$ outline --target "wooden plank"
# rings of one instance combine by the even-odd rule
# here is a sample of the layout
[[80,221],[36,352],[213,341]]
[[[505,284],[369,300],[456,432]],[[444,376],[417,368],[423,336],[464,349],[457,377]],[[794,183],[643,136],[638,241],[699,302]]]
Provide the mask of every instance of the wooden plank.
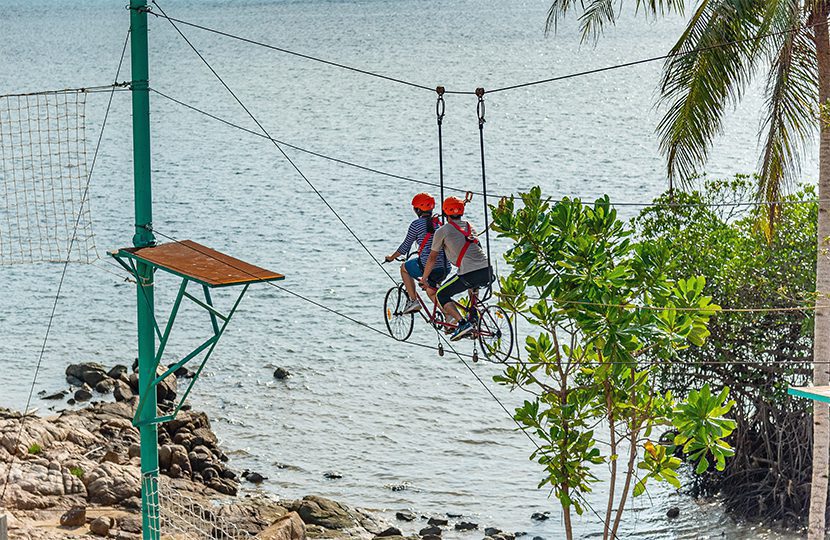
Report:
[[188,278],[211,287],[218,287],[284,279],[283,275],[248,263],[189,240],[184,241],[167,243],[145,248],[122,248],[119,253],[136,258],[180,276]]
[[794,396],[806,398],[826,403],[830,403],[830,386],[807,386],[805,387],[791,387],[788,389],[788,393]]

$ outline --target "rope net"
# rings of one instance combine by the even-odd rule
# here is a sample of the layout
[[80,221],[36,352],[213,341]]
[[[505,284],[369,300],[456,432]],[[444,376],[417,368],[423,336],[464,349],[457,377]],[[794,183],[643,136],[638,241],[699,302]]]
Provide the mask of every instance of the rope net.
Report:
[[82,91],[62,91],[24,95],[0,96],[0,208],[0,265],[42,262],[62,262],[66,261],[90,263],[98,258],[94,240],[87,194],[88,176],[85,118],[86,93]]
[[222,519],[218,508],[203,500],[199,501],[169,486],[163,477],[156,479],[149,475],[144,475],[142,489],[149,494],[150,505],[148,515],[151,529],[157,533],[156,537],[163,539],[190,540],[248,540],[252,538],[250,534],[240,529],[235,525]]

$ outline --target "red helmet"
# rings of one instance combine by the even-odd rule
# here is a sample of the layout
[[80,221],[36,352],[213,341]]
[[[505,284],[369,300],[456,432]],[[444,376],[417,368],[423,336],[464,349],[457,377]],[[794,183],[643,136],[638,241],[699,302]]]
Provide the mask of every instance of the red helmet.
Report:
[[458,216],[463,215],[465,208],[465,201],[457,197],[451,196],[444,200],[442,208],[445,215],[452,216]]
[[415,195],[412,200],[412,206],[417,209],[423,211],[432,211],[435,207],[435,200],[433,196],[428,193],[423,192]]

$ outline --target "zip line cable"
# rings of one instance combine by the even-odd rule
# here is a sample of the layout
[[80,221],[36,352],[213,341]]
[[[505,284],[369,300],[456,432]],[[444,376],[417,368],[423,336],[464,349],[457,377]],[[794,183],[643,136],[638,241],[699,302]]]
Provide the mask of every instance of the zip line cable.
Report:
[[[57,289],[52,306],[51,311],[39,354],[23,414],[8,468],[0,500],[0,507],[4,501],[18,448],[31,402],[53,323],[69,263],[69,254],[64,262]],[[117,81],[121,71],[131,31],[128,30],[123,47],[114,79],[117,82],[111,85],[109,98],[89,170],[80,204],[81,209],[88,200],[89,188],[94,170],[115,92],[118,85]],[[75,242],[82,214],[79,210],[74,226],[69,246],[68,253],[72,252],[72,247]]]
[[[440,188],[441,184],[385,171],[321,153],[278,139],[273,138],[230,121],[193,105],[180,100],[155,88],[149,88],[155,94],[183,107],[233,128],[306,154],[375,174],[417,184]],[[816,204],[830,201],[830,199],[808,199],[804,200],[748,201],[738,201],[726,203],[688,202],[668,203],[638,202],[629,201],[611,202],[611,207],[669,208],[696,207],[757,207],[771,205],[791,205]],[[461,193],[469,192],[477,195],[484,196],[482,191],[467,190],[457,187],[444,185],[444,188]],[[497,198],[509,198],[515,195],[493,194]],[[571,198],[586,199],[582,196],[567,195]],[[442,164],[439,158],[439,169]]]
[[[802,28],[811,28],[820,23],[805,25],[746,38],[726,41],[717,43],[703,47],[656,56],[558,76],[499,87],[488,91],[488,93],[502,92],[560,81],[644,64],[706,52],[711,50],[760,41],[764,39],[797,32]],[[381,74],[365,69],[358,68],[337,62],[294,51],[195,23],[168,16],[155,0],[152,3],[157,6],[162,13],[157,13],[150,9],[144,8],[147,13],[156,17],[166,19],[172,23],[177,23],[271,50],[350,71],[419,89],[435,92],[435,88],[425,85]],[[444,90],[447,94],[464,95],[475,95],[475,91]]]
[[[344,220],[284,150],[281,145],[272,138],[266,129],[235,93],[218,73],[172,20],[168,19],[175,30],[208,68],[218,80],[232,96],[259,128],[266,137],[270,140],[283,156],[348,231],[366,252],[375,263],[386,275],[393,283],[398,283],[375,257],[368,248],[360,239],[353,230]],[[153,4],[166,15],[160,5],[154,0]]]

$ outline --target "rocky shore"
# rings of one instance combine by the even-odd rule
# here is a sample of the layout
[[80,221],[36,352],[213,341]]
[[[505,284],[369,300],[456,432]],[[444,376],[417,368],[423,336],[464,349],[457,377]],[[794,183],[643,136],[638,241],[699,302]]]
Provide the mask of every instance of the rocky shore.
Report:
[[[0,491],[5,493],[0,512],[7,516],[10,538],[29,540],[63,539],[90,535],[125,540],[138,540],[141,532],[141,485],[139,431],[131,423],[137,403],[138,380],[134,371],[120,365],[108,370],[96,363],[70,365],[65,372],[70,388],[50,395],[40,393],[43,400],[54,400],[53,415],[24,414],[0,408]],[[440,540],[443,530],[475,531],[479,525],[461,520],[451,524],[446,518],[418,516],[408,511],[398,512],[396,518],[409,529],[421,529],[410,537],[372,513],[311,494],[299,500],[278,500],[254,490],[240,490],[241,481],[252,485],[262,480],[261,474],[232,471],[205,414],[185,407],[175,419],[159,426],[160,495],[163,508],[162,520],[169,530],[196,518],[218,539],[248,535],[269,540],[339,539]],[[177,394],[177,376],[171,376],[157,391],[161,410],[171,410]],[[512,540],[515,535],[488,528],[484,534],[494,540]],[[178,371],[178,378],[191,376],[186,370]]]

